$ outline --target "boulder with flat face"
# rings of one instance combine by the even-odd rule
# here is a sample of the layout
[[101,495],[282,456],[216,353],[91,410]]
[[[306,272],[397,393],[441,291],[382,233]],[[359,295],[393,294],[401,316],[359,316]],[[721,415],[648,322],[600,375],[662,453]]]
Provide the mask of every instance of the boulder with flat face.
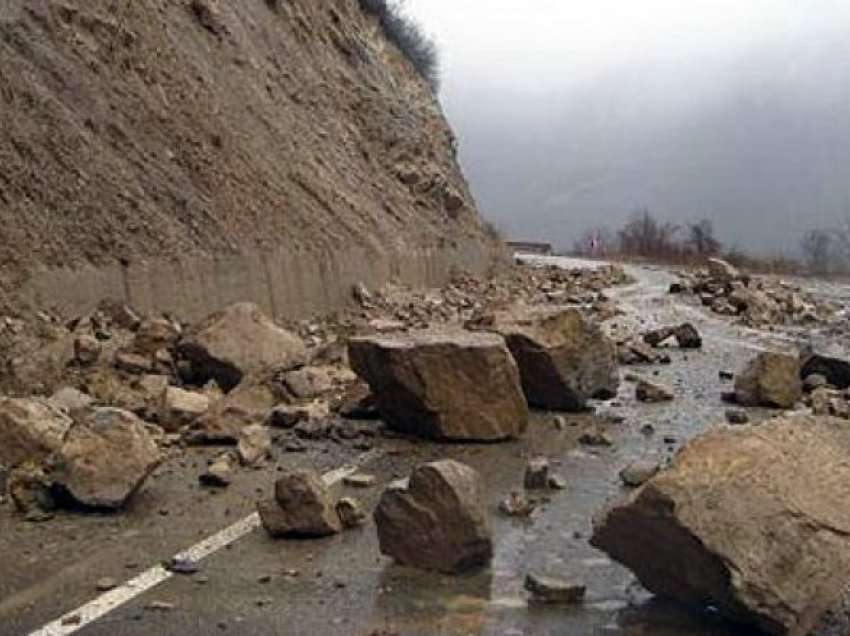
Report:
[[457,330],[354,338],[349,343],[349,355],[352,367],[359,376],[369,384],[379,411],[390,426],[402,432],[435,439],[461,441],[494,441],[518,437],[526,429],[529,413],[521,388],[518,369],[501,336]]
[[735,398],[738,403],[745,406],[758,406],[782,408],[791,408],[802,398],[802,382],[800,378],[800,366],[797,357],[788,354],[773,352],[763,352],[753,359],[744,371],[736,376],[735,387]]
[[34,398],[27,399],[0,398],[0,464],[10,468],[27,461],[40,462],[60,448],[65,436],[72,424],[72,420],[65,411],[47,400]]
[[494,313],[470,324],[470,328],[498,333],[503,336],[519,368],[522,387],[530,405],[545,409],[575,411],[584,409],[589,398],[610,398],[616,395],[619,379],[616,345],[603,332],[600,327],[589,320],[576,308],[537,308],[518,306],[509,310]]
[[278,326],[255,305],[250,303],[240,303],[231,306],[221,312],[210,317],[187,335],[178,345],[180,355],[191,362],[196,376],[203,380],[214,379],[223,390],[230,391],[240,383],[245,375],[258,372],[271,367],[292,368],[304,362],[307,353],[303,342],[297,335]]
[[83,506],[98,508],[122,508],[162,460],[158,447],[142,421],[132,413],[114,408],[95,408],[70,428],[61,447],[52,459],[54,466],[50,473],[51,481]]
[[407,487],[392,485],[383,494],[374,514],[381,551],[403,565],[449,573],[458,573],[485,565],[491,560],[493,552],[492,538],[486,510],[483,503],[482,490],[479,474],[471,468],[452,459],[420,465],[413,470]]
[[596,519],[591,543],[631,569],[648,590],[698,608],[713,606],[733,620],[758,626],[768,634],[808,635],[822,614],[836,603],[850,586],[850,491],[850,433],[846,421],[808,416],[773,419],[758,427],[718,428],[695,439],[682,450],[670,466],[624,500],[615,503]]

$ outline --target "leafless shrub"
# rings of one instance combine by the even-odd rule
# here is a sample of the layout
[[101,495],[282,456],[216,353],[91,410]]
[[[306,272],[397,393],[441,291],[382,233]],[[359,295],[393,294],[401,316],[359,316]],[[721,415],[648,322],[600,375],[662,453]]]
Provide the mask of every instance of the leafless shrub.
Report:
[[404,13],[399,2],[391,0],[359,0],[360,7],[365,12],[377,17],[387,38],[396,45],[412,64],[420,75],[427,81],[435,92],[439,89],[440,78],[439,55],[437,47],[433,40],[427,36],[420,25],[410,17]]

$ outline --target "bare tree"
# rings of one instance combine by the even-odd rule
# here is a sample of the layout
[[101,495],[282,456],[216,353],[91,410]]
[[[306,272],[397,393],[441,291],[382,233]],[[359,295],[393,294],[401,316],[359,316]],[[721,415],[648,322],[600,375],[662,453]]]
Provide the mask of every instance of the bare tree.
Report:
[[619,232],[620,246],[623,252],[643,256],[663,256],[676,254],[680,251],[675,237],[680,232],[680,227],[670,222],[659,222],[647,208],[641,208],[634,211],[626,224]]
[[698,256],[710,256],[719,253],[721,246],[720,242],[715,238],[713,224],[711,220],[707,219],[703,219],[688,224],[687,230],[688,232],[687,244]]
[[833,261],[834,247],[833,233],[823,230],[818,229],[808,231],[801,240],[800,247],[804,260],[806,266],[810,272],[817,274],[822,274],[829,273],[834,265]]

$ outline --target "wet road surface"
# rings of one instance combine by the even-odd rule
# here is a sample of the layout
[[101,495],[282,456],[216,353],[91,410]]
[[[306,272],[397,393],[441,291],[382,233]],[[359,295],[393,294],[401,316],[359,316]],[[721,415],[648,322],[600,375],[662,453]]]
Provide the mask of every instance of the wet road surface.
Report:
[[[407,474],[416,462],[452,457],[473,465],[482,475],[495,533],[495,557],[490,570],[473,576],[454,578],[402,569],[380,555],[372,519],[361,529],[319,541],[271,541],[261,528],[205,559],[198,575],[173,577],[77,632],[87,636],[133,634],[194,635],[222,633],[308,635],[332,634],[477,635],[621,634],[625,636],[726,636],[749,633],[653,600],[625,570],[588,545],[592,518],[607,499],[621,492],[618,471],[634,459],[648,456],[666,460],[689,438],[724,420],[720,393],[731,388],[719,378],[719,370],[739,371],[759,348],[790,348],[812,334],[784,332],[766,333],[736,327],[665,291],[674,277],[662,270],[632,269],[638,283],[609,292],[626,312],[608,324],[613,331],[693,321],[706,341],[701,352],[670,350],[672,365],[623,369],[673,387],[677,400],[663,405],[637,405],[632,384],[624,381],[617,399],[597,405],[596,415],[566,415],[567,429],[558,431],[550,414],[538,413],[523,440],[511,444],[459,446],[378,437],[364,471],[378,476],[378,486],[365,490],[338,487],[345,494],[360,497],[371,511],[384,485]],[[229,490],[215,495],[197,486],[197,479],[213,449],[192,449],[165,465],[125,516],[84,516],[61,514],[46,524],[27,524],[13,516],[7,503],[0,510],[0,634],[26,634],[98,596],[95,582],[106,575],[122,582],[253,512],[254,501],[271,493],[277,465],[240,473]],[[497,511],[498,502],[520,485],[528,456],[545,454],[569,487],[556,493],[527,520],[507,519]],[[529,608],[522,584],[529,570],[584,580],[589,590],[585,606],[573,609]],[[277,466],[314,466],[324,473],[364,455],[354,444],[316,441],[302,454],[279,453]],[[576,440],[584,431],[599,428],[614,439],[613,448],[582,447]],[[772,413],[753,411],[754,419]],[[641,430],[651,423],[654,434]],[[150,608],[161,602],[169,609]]]

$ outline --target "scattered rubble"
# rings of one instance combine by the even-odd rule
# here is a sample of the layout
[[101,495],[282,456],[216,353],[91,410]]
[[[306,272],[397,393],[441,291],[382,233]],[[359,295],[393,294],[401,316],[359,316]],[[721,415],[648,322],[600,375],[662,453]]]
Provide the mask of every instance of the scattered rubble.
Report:
[[487,512],[483,506],[480,478],[472,468],[451,459],[419,465],[411,474],[408,486],[391,485],[383,494],[374,514],[381,552],[392,557],[400,564],[448,573],[457,573],[486,565],[492,557],[493,547]]
[[390,426],[401,432],[435,439],[461,441],[493,441],[516,438],[525,430],[528,420],[528,408],[522,392],[517,366],[501,337],[492,334],[458,331],[422,332],[407,335],[360,337],[349,341],[349,356],[353,368],[371,387],[380,412]]
[[812,392],[810,398],[813,415],[826,416],[831,416],[847,420],[850,419],[850,392],[823,387],[821,387]]
[[681,275],[683,281],[671,287],[671,293],[691,293],[699,297],[701,303],[720,315],[737,316],[743,324],[753,327],[776,325],[803,325],[833,320],[835,308],[816,301],[802,292],[800,288],[773,277],[757,277],[744,275],[728,263],[719,259],[709,259],[707,269]]
[[618,342],[617,347],[617,356],[619,364],[624,365],[649,364],[670,364],[672,361],[668,354],[653,348],[642,340],[632,339],[629,339]]
[[845,503],[850,495],[850,467],[846,460],[850,447],[846,422],[829,418],[798,416],[774,419],[757,428],[719,428],[704,434],[687,445],[668,468],[623,501],[614,504],[597,518],[591,543],[634,571],[643,585],[653,592],[699,608],[711,605],[735,621],[756,624],[769,634],[809,634],[821,615],[836,603],[850,584],[850,520]]
[[742,406],[759,406],[791,409],[802,397],[802,383],[800,379],[800,366],[797,357],[789,354],[774,352],[764,352],[755,357],[742,373],[738,374],[735,381],[735,401]]
[[329,491],[322,479],[314,470],[290,470],[283,474],[275,484],[275,496],[273,500],[258,503],[258,511],[265,529],[273,537],[314,538],[340,533],[342,524]]
[[652,347],[658,347],[671,338],[675,338],[679,347],[683,349],[698,349],[702,347],[702,340],[701,336],[695,327],[690,323],[685,323],[674,327],[666,327],[648,332],[643,337],[644,341]]
[[515,306],[510,309],[485,315],[467,324],[468,329],[498,333],[503,336],[519,368],[523,390],[530,405],[550,410],[579,411],[585,408],[588,398],[608,399],[615,396],[619,385],[616,347],[599,326],[586,318],[582,312],[574,308],[533,308]]

